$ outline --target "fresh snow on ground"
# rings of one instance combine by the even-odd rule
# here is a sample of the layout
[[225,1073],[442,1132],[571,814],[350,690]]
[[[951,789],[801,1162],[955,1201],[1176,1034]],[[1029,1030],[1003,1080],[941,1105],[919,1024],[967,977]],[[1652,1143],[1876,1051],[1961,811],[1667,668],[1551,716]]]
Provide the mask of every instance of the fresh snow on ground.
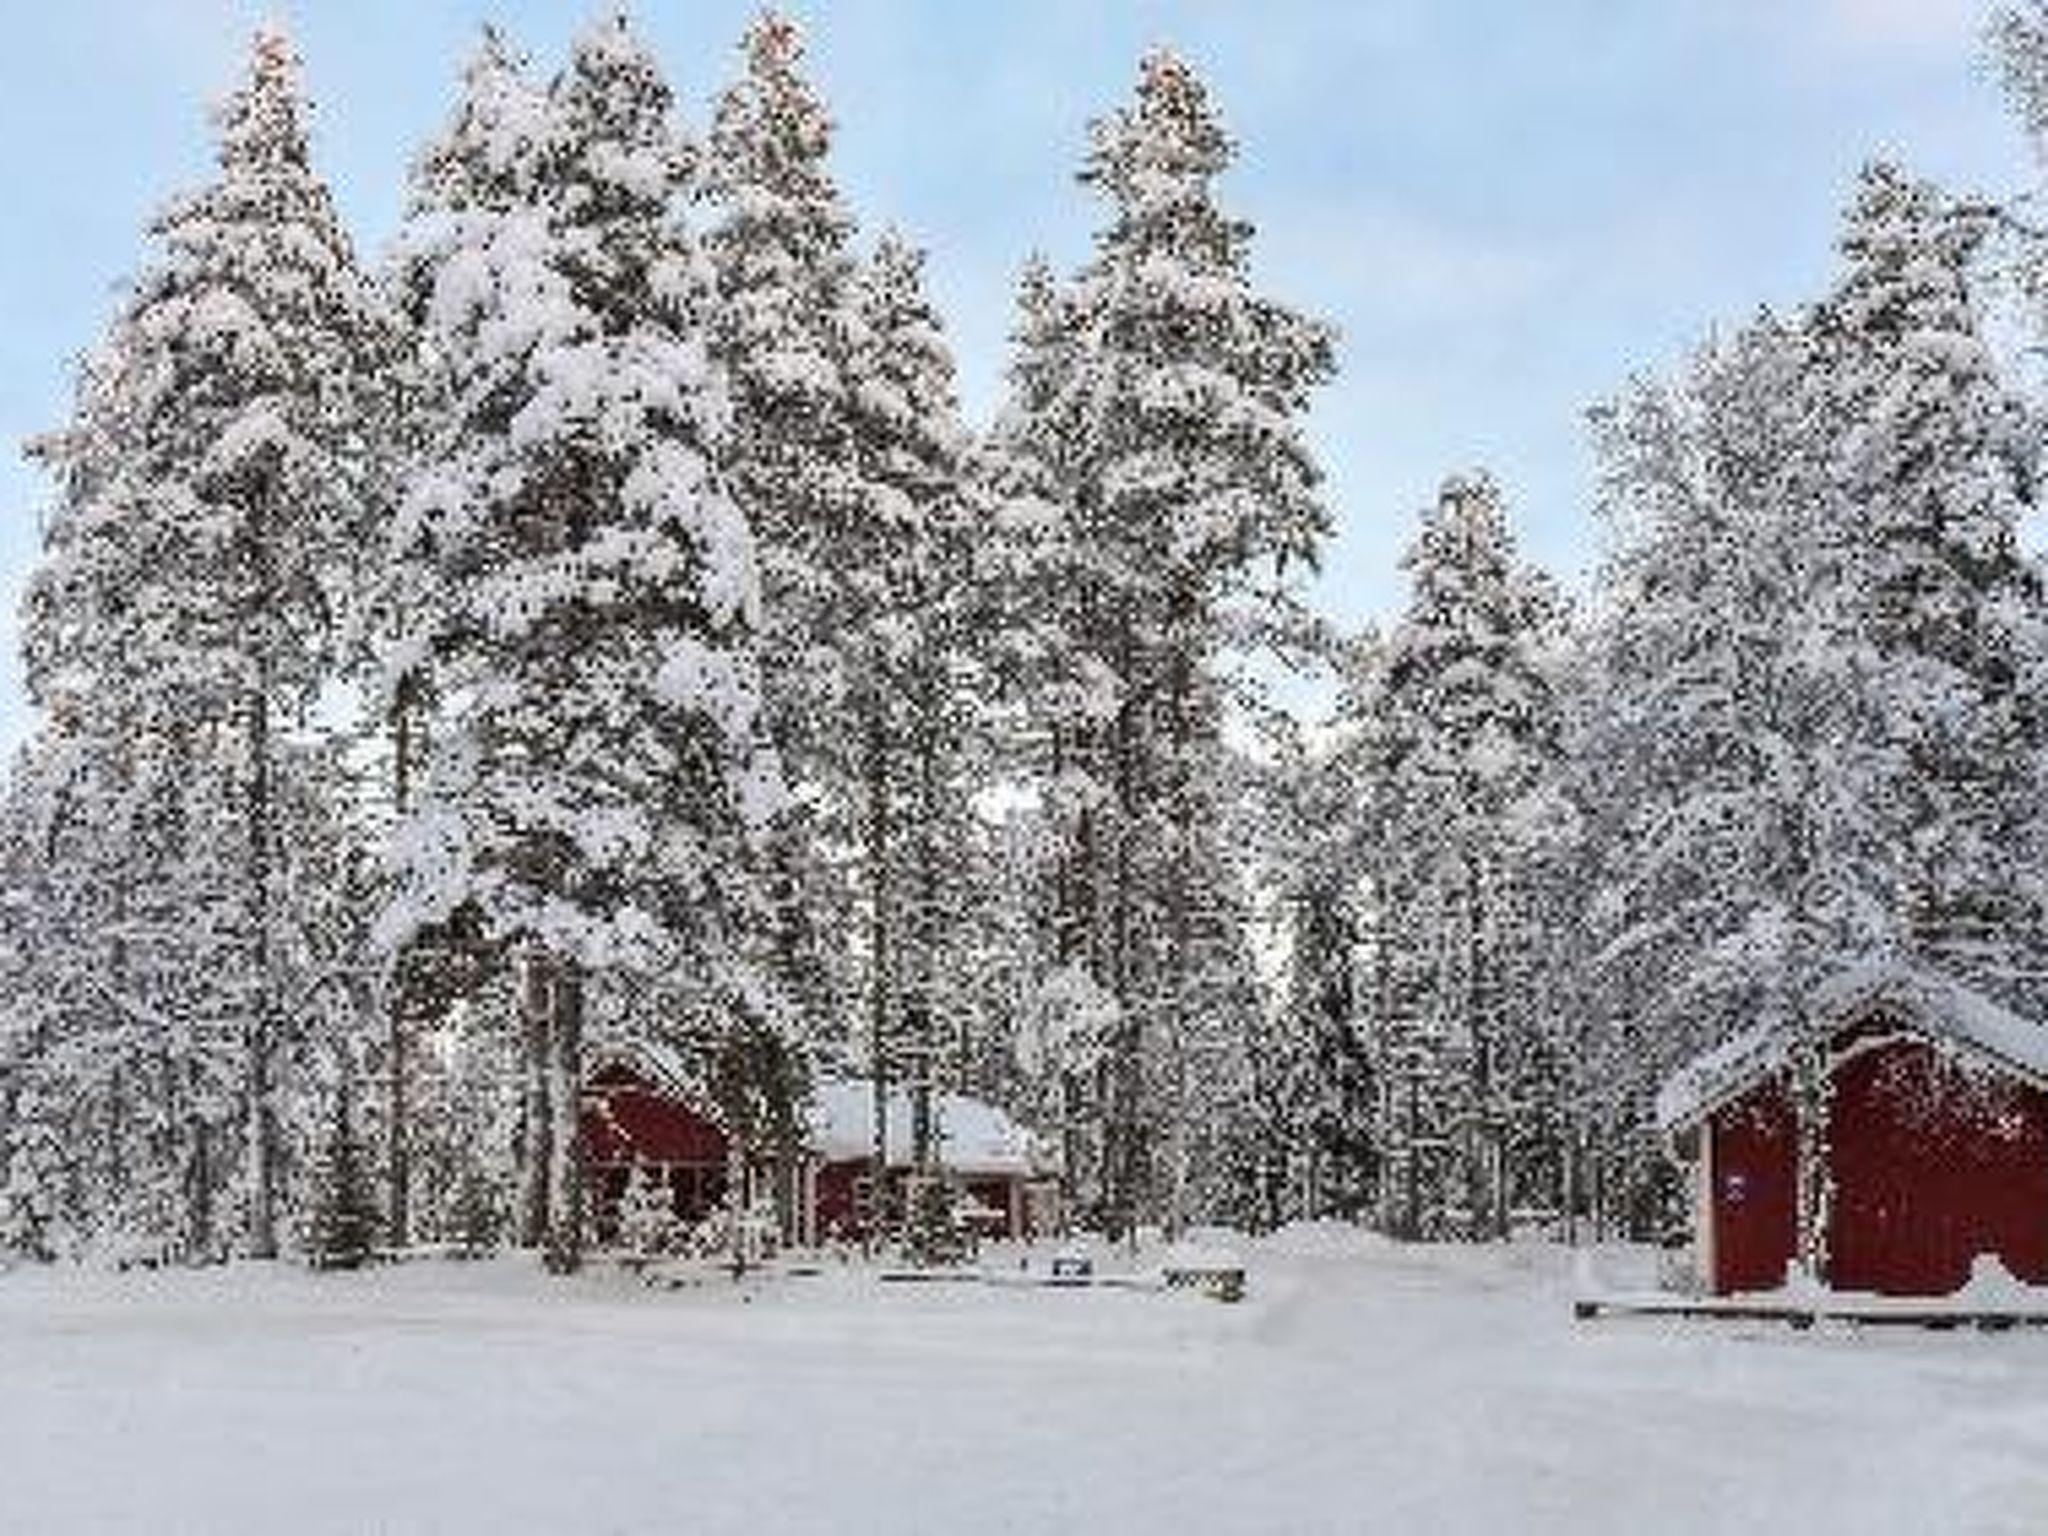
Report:
[[[2033,1533],[2048,1529],[2048,1337],[1665,1321],[1572,1321],[1570,1259],[1554,1249],[1407,1249],[1320,1227],[1246,1246],[1253,1291],[1236,1307],[1181,1292],[882,1282],[858,1268],[658,1293],[613,1270],[550,1281],[523,1262],[423,1262],[377,1272],[323,1276],[284,1266],[130,1275],[19,1269],[0,1280],[0,1530],[58,1533],[683,1532],[1466,1533]],[[1602,1279],[1640,1285],[1645,1265],[1626,1253],[1606,1259]]]

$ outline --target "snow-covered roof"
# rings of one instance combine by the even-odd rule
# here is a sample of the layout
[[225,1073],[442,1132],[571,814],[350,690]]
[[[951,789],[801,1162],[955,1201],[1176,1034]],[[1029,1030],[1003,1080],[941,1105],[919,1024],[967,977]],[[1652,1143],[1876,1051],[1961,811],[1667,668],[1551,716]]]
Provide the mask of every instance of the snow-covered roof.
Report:
[[[1847,968],[1817,989],[1808,1016],[1816,1030],[1831,1030],[1865,1011],[1886,1007],[1900,1014],[1903,1022],[1921,1033],[1954,1041],[2028,1077],[2048,1083],[2048,1026],[2023,1018],[1982,993],[1938,973],[1893,962],[1874,962]],[[1797,1035],[1775,1022],[1741,1033],[1684,1065],[1666,1081],[1656,1101],[1659,1126],[1666,1132],[1695,1122],[1746,1087],[1788,1063]]]
[[663,1097],[722,1130],[726,1116],[708,1091],[700,1069],[688,1052],[670,1041],[640,1036],[605,1039],[591,1051],[586,1070],[586,1085],[608,1067],[625,1068]]
[[[941,1164],[952,1172],[969,1175],[1030,1175],[1040,1167],[1033,1136],[994,1105],[958,1094],[934,1092],[933,1107],[939,1128]],[[841,1079],[818,1084],[809,1121],[813,1151],[830,1163],[871,1156],[873,1141],[874,1093],[871,1079]],[[911,1099],[907,1088],[892,1085],[888,1097],[888,1152],[891,1165],[907,1165],[911,1159]]]
[[[950,1171],[971,1176],[1031,1175],[1045,1167],[1038,1139],[997,1107],[961,1094],[934,1092],[933,1107],[940,1133],[940,1163]],[[817,1084],[807,1118],[810,1150],[827,1162],[869,1157],[873,1143],[873,1086],[869,1079],[831,1079]],[[606,1041],[593,1052],[593,1071],[614,1064],[635,1072],[661,1091],[717,1123],[723,1119],[705,1094],[697,1072],[685,1053],[664,1040],[638,1037]],[[912,1107],[908,1088],[893,1084],[889,1096],[889,1154],[892,1165],[905,1166],[911,1162]]]

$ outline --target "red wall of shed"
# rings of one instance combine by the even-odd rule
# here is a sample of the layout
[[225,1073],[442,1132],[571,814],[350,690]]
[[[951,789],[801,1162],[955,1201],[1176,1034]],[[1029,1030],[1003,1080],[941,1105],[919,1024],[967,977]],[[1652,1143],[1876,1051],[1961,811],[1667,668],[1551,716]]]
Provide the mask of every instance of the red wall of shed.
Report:
[[1782,1080],[1770,1079],[1715,1112],[1710,1120],[1712,1187],[1711,1191],[1714,1270],[1713,1285],[1718,1294],[1779,1287],[1797,1248],[1797,1133],[1790,1097]]
[[2020,1279],[2048,1283],[2048,1096],[2013,1079],[1946,1060],[1924,1041],[1901,1039],[1870,1047],[1836,1067],[1829,1137],[1835,1186],[1829,1229],[1829,1282],[1834,1288],[1906,1295],[1945,1295],[1963,1285],[1977,1253],[1996,1253]]

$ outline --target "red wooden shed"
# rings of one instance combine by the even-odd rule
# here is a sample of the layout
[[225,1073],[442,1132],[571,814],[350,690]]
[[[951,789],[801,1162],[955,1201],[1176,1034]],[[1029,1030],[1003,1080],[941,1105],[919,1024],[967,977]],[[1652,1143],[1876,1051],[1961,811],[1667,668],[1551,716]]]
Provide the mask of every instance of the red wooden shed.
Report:
[[1995,1255],[2019,1280],[2048,1284],[2048,1031],[1975,991],[1929,973],[1885,966],[1846,974],[1815,996],[1806,1037],[1764,1028],[1737,1037],[1686,1066],[1666,1085],[1658,1104],[1659,1120],[1694,1173],[1696,1252],[1701,1279],[1718,1294],[1775,1289],[1803,1250],[1817,1257],[1824,1282],[1834,1290],[1914,1296],[1948,1295],[1967,1281],[1977,1255]]
[[[621,1199],[636,1168],[668,1186],[676,1216],[693,1225],[720,1207],[731,1175],[730,1141],[716,1111],[699,1093],[688,1065],[654,1041],[606,1051],[586,1080],[580,1115],[580,1152],[598,1236],[607,1242],[617,1235]],[[961,1197],[964,1209],[983,1236],[1021,1238],[1054,1230],[1057,1216],[1057,1181],[1041,1167],[1037,1140],[996,1107],[961,1095],[935,1094],[940,1171]],[[806,1154],[789,1170],[786,1241],[804,1245],[861,1233],[860,1192],[871,1172],[873,1088],[866,1080],[841,1080],[819,1083],[808,1111]],[[895,1194],[910,1171],[910,1097],[899,1087],[890,1094],[889,1178]],[[755,1193],[779,1170],[763,1167],[746,1171]]]

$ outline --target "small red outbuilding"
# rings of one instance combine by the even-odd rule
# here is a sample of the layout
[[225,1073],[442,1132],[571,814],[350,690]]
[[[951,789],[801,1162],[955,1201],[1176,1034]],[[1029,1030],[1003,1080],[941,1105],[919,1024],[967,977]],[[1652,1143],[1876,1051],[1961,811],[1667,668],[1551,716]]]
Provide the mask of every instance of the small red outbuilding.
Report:
[[1945,1295],[1964,1285],[1979,1254],[1994,1255],[2019,1280],[2048,1284],[2048,1029],[2021,1018],[1980,993],[1929,973],[1889,967],[1847,974],[1816,997],[1805,1039],[1775,1028],[1746,1032],[1686,1066],[1666,1085],[1657,1105],[1660,1122],[1694,1172],[1696,1252],[1701,1279],[1717,1294],[1775,1289],[1803,1249],[1820,1257],[1823,1280],[1834,1290],[1920,1296]]
[[[675,1215],[692,1226],[718,1210],[735,1171],[745,1174],[752,1198],[768,1193],[777,1177],[787,1178],[784,1241],[802,1245],[862,1234],[863,1192],[872,1169],[873,1085],[861,1079],[821,1082],[808,1108],[807,1145],[792,1165],[736,1169],[718,1112],[699,1092],[686,1062],[650,1041],[604,1053],[586,1083],[581,1104],[580,1153],[600,1239],[616,1236],[622,1200],[635,1171],[667,1188]],[[1024,1238],[1055,1230],[1058,1182],[1041,1167],[1038,1140],[996,1107],[960,1094],[934,1094],[939,1170],[958,1195],[964,1216],[983,1237]],[[910,1173],[910,1095],[899,1087],[890,1094],[888,1196],[898,1208]]]

